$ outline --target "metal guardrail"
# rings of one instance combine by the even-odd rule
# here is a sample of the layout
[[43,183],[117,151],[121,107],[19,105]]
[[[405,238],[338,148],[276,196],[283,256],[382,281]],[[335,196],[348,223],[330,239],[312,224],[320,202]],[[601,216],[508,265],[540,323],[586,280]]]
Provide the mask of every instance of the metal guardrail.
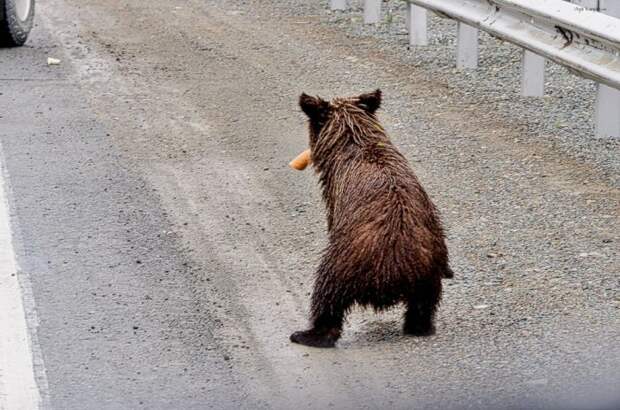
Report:
[[[596,114],[597,136],[620,137],[620,19],[595,11],[603,6],[608,6],[606,12],[620,17],[620,0],[573,0],[577,5],[561,0],[406,0],[408,4],[407,19],[410,45],[419,46],[428,44],[426,29],[427,16],[425,10],[430,10],[444,17],[452,18],[458,22],[457,66],[461,68],[476,68],[478,61],[478,29],[485,31],[493,36],[512,43],[524,49],[522,64],[522,94],[528,96],[541,96],[544,92],[544,74],[545,58],[569,68],[571,72],[599,83]],[[381,0],[364,0],[364,23],[377,23],[380,19]],[[345,0],[331,0],[331,6],[338,2],[341,9],[346,8]]]
[[569,68],[572,72],[620,90],[620,20],[595,11],[589,10],[561,0],[409,0],[409,2],[487,32],[492,35],[512,43]]

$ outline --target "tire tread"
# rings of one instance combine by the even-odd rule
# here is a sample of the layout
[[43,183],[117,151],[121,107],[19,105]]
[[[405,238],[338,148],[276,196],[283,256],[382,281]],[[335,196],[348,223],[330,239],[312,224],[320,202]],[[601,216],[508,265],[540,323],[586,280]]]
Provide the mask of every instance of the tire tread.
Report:
[[30,0],[32,1],[29,17],[24,21],[19,20],[17,16],[15,0],[0,0],[0,47],[14,47],[23,45],[26,41],[33,24],[34,10],[34,0]]

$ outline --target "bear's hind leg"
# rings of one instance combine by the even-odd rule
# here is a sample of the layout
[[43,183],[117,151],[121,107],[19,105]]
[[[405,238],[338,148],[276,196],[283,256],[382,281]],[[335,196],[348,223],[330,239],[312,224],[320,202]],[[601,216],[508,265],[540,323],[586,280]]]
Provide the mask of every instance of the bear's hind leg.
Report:
[[313,309],[312,328],[304,331],[297,331],[291,335],[290,340],[295,343],[302,344],[307,346],[325,348],[334,347],[341,334],[345,311],[348,310],[348,306],[343,306],[342,304],[327,306],[323,305],[323,302],[313,296]]
[[418,279],[414,285],[414,289],[407,302],[407,309],[405,314],[404,333],[416,336],[429,336],[435,333],[434,318],[435,313],[440,301],[442,288],[440,278],[430,278],[426,279]]
[[312,328],[304,331],[299,331],[292,334],[289,338],[292,342],[308,346],[325,348],[334,347],[341,334],[345,314],[346,314],[351,306],[352,302],[345,297],[345,292],[337,278],[330,273],[320,268],[312,298]]

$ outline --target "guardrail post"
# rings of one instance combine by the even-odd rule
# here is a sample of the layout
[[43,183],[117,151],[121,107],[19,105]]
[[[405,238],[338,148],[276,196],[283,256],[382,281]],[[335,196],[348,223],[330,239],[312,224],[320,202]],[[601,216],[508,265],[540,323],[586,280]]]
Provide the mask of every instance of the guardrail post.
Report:
[[415,5],[411,3],[408,3],[407,8],[407,24],[409,35],[409,44],[415,46],[423,46],[428,45],[427,28],[427,11],[426,9]]
[[368,24],[372,24],[380,22],[381,10],[381,0],[364,0],[364,23]]
[[330,9],[333,10],[346,10],[348,6],[347,4],[347,0],[330,0]]
[[522,72],[521,85],[522,95],[524,96],[539,97],[544,95],[544,84],[545,58],[524,49],[522,56]]
[[478,29],[475,28],[460,22],[458,22],[457,68],[476,68],[478,63]]
[[569,1],[580,6],[590,10],[598,10],[599,4],[599,0],[567,0]]
[[[598,85],[595,117],[596,127],[596,137],[603,138],[611,137],[620,138],[620,90],[599,83]],[[601,12],[614,17],[620,17],[620,2],[608,0],[601,0],[599,5]]]
[[615,137],[620,139],[620,91],[614,88],[609,87],[603,84],[598,84],[598,89],[596,107],[596,136],[600,138]]
[[616,0],[600,0],[600,10],[604,13],[615,17],[620,18],[620,3]]

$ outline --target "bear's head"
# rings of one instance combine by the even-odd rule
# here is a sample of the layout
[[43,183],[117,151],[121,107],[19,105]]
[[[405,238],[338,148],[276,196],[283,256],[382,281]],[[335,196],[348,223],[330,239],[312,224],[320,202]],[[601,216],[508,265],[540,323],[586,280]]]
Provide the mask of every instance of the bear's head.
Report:
[[334,122],[347,121],[347,118],[363,117],[365,116],[376,121],[375,113],[381,105],[382,92],[378,88],[374,92],[362,94],[356,97],[342,98],[336,98],[330,102],[318,97],[313,97],[306,94],[302,93],[299,99],[299,104],[303,112],[308,116],[309,122],[309,142],[310,150],[313,151],[321,138],[333,138],[338,136],[328,132],[323,132],[327,129],[331,129]]

